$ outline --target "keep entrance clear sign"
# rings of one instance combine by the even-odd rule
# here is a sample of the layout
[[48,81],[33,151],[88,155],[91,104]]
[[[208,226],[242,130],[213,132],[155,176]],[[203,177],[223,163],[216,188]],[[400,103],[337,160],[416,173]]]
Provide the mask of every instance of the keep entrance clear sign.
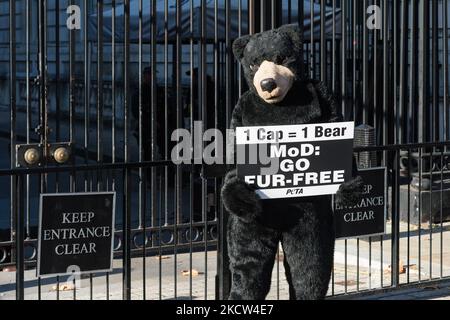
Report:
[[38,276],[71,274],[74,270],[80,273],[87,273],[105,271],[112,271],[114,231],[115,194],[111,192],[98,193],[45,194],[41,194],[40,203],[39,236],[38,243],[38,263],[37,272]]
[[352,170],[354,127],[354,122],[341,122],[337,123],[278,126],[252,127],[237,127],[236,132],[237,156],[238,160],[237,167],[238,175],[248,183],[256,187],[258,195],[263,199],[302,197],[335,194],[341,184],[351,178]]
[[363,180],[364,186],[364,191],[354,206],[348,207],[344,207],[334,204],[334,217],[336,236],[337,239],[342,239],[358,237],[365,237],[385,234],[386,217],[387,183],[387,172],[386,168],[371,168],[369,169],[363,169],[359,170],[359,174]]

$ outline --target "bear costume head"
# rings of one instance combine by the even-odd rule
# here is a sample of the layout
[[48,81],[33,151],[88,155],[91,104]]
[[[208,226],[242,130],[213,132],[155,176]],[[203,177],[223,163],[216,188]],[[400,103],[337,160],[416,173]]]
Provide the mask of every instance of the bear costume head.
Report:
[[253,35],[247,35],[236,40],[233,44],[233,51],[236,58],[240,62],[243,67],[244,73],[250,89],[256,93],[266,102],[271,104],[275,104],[283,101],[296,80],[302,79],[301,69],[302,59],[302,50],[303,42],[301,38],[298,25],[287,25],[276,29]]

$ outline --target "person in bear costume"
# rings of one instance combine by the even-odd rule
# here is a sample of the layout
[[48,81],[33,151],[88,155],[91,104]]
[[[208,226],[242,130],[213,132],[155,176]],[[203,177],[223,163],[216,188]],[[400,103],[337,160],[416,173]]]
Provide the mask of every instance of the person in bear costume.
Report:
[[[326,295],[332,270],[335,239],[331,196],[323,196],[303,198],[262,200],[258,198],[254,188],[238,177],[235,168],[226,174],[221,193],[224,206],[230,214],[227,227],[228,237],[228,250],[232,280],[232,284],[229,300],[264,300],[270,289],[272,272],[279,241],[283,246],[286,276],[289,286],[290,299],[304,299],[308,300],[323,299]],[[250,89],[241,96],[233,112],[230,127],[289,125],[343,121],[342,115],[337,114],[335,102],[324,84],[315,80],[305,79],[301,73],[302,53],[303,44],[298,27],[293,25],[286,25],[281,28],[239,38],[233,44],[233,51],[236,58],[241,64]],[[336,200],[342,205],[349,205],[354,203],[362,190],[362,181],[360,177],[356,177],[340,186]],[[354,162],[353,177],[357,173]]]

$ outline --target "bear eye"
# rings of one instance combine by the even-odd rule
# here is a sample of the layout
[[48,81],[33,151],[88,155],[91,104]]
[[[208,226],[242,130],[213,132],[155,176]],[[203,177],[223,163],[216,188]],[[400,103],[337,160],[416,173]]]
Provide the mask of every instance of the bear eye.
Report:
[[258,70],[259,68],[259,66],[255,65],[250,65],[250,70],[254,72]]

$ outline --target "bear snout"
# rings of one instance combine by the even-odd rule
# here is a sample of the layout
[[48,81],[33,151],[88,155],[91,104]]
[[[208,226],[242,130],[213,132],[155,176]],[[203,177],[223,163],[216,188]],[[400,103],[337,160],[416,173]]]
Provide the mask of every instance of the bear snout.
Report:
[[277,89],[277,84],[275,80],[276,79],[271,78],[267,78],[267,79],[262,80],[260,84],[262,90],[271,93],[276,87]]
[[279,65],[271,61],[264,61],[259,67],[253,78],[253,83],[259,96],[268,103],[272,104],[280,102],[284,99],[290,89],[295,78],[294,72],[288,68],[282,65]]

